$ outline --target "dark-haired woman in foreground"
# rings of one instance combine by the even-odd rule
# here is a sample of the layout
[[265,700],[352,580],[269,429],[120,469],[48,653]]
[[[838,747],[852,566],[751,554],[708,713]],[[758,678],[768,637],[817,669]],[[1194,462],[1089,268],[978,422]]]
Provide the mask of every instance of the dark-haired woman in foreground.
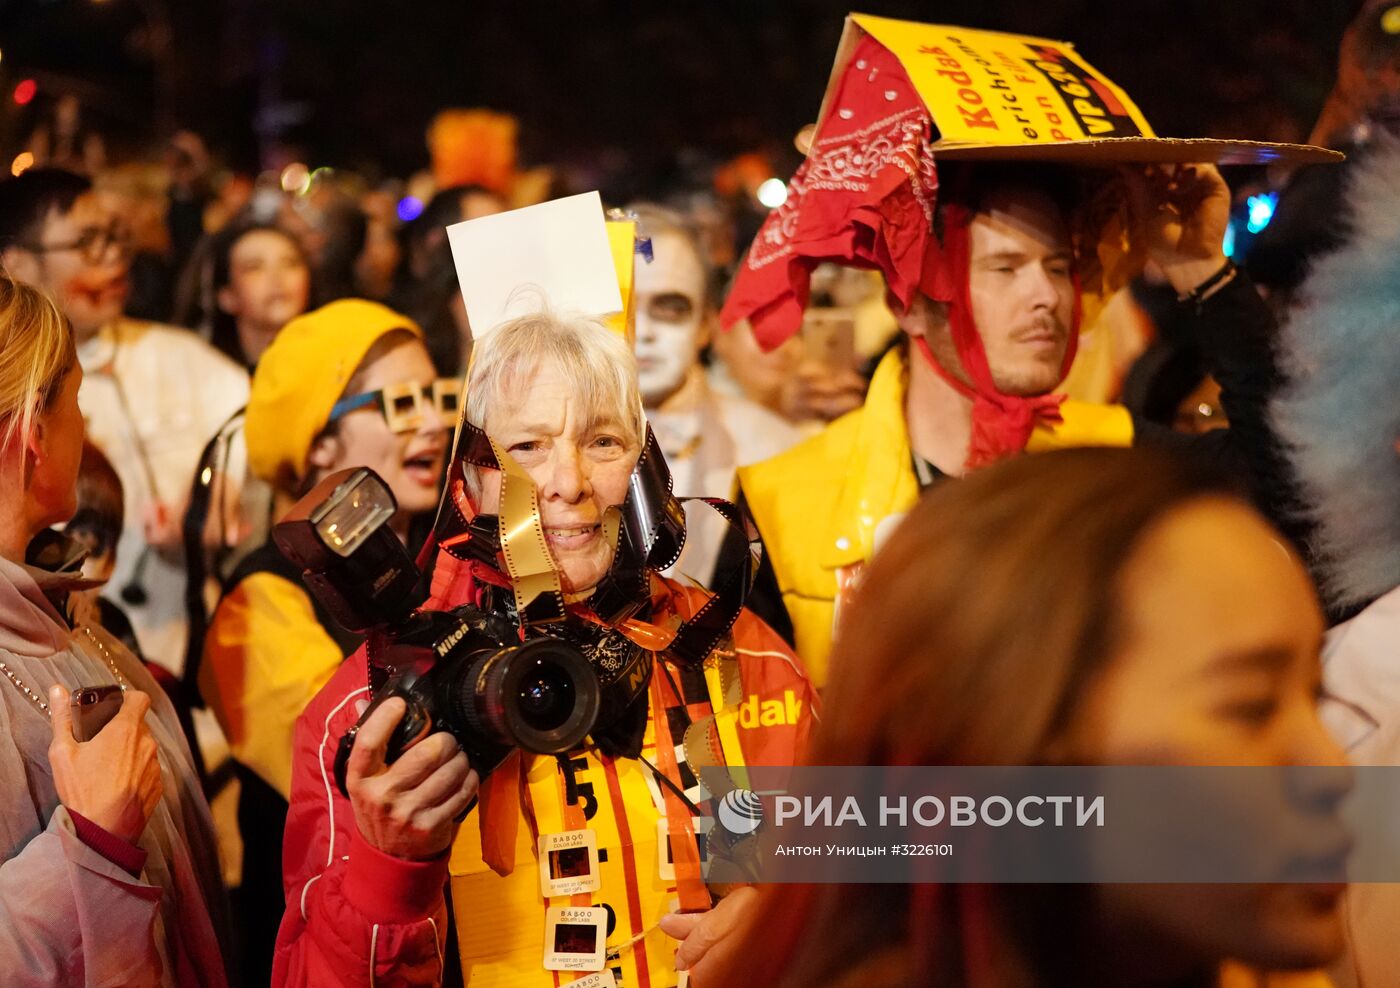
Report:
[[[924,498],[873,561],[836,641],[822,727],[810,759],[814,765],[1336,765],[1344,758],[1316,717],[1322,618],[1308,578],[1276,532],[1240,499],[1180,462],[1143,451],[1085,449],[1021,458],[943,486]],[[1330,983],[1315,970],[1341,953],[1340,887],[1319,885],[1209,885],[991,886],[948,885],[770,886],[741,948],[694,971],[695,986],[1041,986],[1312,986]],[[1330,826],[1347,785],[1343,772],[1334,787],[1300,796],[1307,818]]]

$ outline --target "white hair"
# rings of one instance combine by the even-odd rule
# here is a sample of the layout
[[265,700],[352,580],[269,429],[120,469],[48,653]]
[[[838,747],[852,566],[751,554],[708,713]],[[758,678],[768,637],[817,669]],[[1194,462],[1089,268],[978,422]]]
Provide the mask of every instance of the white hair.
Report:
[[1302,288],[1303,304],[1288,318],[1280,334],[1280,357],[1288,383],[1272,404],[1272,419],[1301,490],[1304,514],[1315,526],[1311,548],[1322,595],[1334,609],[1365,604],[1400,584],[1400,455],[1394,447],[1400,435],[1400,142],[1388,138],[1356,165],[1348,187],[1346,216],[1336,218],[1351,230],[1345,247],[1315,263]]
[[[636,358],[624,338],[590,317],[569,313],[555,313],[547,309],[503,323],[475,342],[467,378],[464,408],[466,420],[484,430],[492,408],[509,403],[543,365],[552,365],[559,370],[578,399],[580,412],[588,422],[615,421],[625,430],[623,438],[639,449],[647,429],[638,389]],[[479,473],[469,465],[466,471],[467,486],[475,498],[480,494]]]

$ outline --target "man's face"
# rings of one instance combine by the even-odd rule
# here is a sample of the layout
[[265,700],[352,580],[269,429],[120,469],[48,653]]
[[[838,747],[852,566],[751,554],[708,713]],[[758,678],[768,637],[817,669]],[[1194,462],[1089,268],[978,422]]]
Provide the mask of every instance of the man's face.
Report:
[[705,270],[686,236],[673,232],[665,232],[653,238],[653,262],[637,264],[635,276],[636,346],[641,394],[646,407],[656,407],[680,387],[689,371],[696,363],[707,339]]
[[[1059,384],[1072,321],[1074,290],[1071,275],[1071,244],[1064,215],[1048,196],[1030,190],[1010,187],[992,192],[969,226],[969,284],[972,309],[993,381],[1002,393],[1018,396],[1046,394]],[[966,380],[945,320],[929,329],[929,345],[941,364]]]
[[45,220],[37,238],[43,252],[22,252],[30,261],[18,275],[32,280],[52,295],[72,324],[79,339],[86,339],[121,315],[129,291],[130,232],[116,211],[104,204],[96,193],[90,192],[79,197],[67,213],[51,212]]

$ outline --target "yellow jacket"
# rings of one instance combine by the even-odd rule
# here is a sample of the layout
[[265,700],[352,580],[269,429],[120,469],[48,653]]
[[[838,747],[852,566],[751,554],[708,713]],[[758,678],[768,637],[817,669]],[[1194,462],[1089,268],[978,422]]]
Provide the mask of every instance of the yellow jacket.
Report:
[[[771,459],[739,470],[739,486],[763,537],[795,635],[795,648],[818,687],[825,682],[840,580],[871,557],[882,521],[907,513],[920,494],[904,420],[907,368],[903,351],[896,348],[882,360],[875,373],[864,406],[831,423],[822,433]],[[1129,445],[1133,438],[1131,417],[1125,408],[1066,401],[1062,407],[1064,422],[1052,429],[1037,427],[1027,448],[1033,451],[1084,445]]]
[[198,678],[200,691],[227,737],[233,757],[273,787],[285,798],[289,797],[293,730],[297,718],[340,666],[345,654],[319,622],[307,591],[280,575],[260,570],[241,580],[218,604],[205,640],[204,655]]

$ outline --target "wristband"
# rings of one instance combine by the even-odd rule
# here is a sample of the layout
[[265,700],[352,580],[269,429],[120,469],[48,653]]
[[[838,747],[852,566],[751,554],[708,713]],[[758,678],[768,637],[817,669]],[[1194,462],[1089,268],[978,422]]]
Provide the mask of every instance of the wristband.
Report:
[[1218,271],[1192,290],[1178,295],[1178,302],[1193,304],[1199,310],[1204,303],[1216,294],[1236,277],[1238,270],[1233,261],[1227,258],[1223,265]]

